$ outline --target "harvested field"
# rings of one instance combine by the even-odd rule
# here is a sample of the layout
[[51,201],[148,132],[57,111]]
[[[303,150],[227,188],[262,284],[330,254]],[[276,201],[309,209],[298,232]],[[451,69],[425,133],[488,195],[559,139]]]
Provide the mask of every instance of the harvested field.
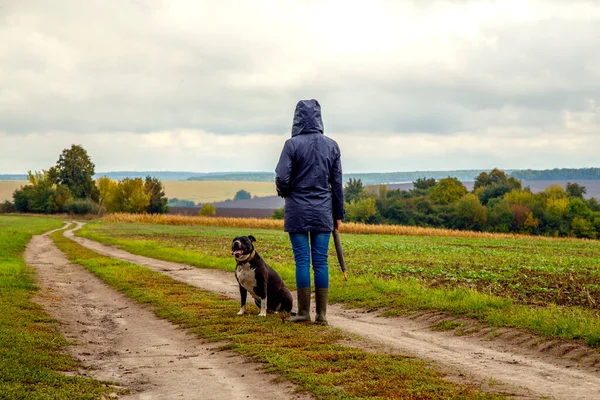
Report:
[[253,196],[266,197],[276,195],[275,184],[270,182],[221,181],[163,181],[165,189],[165,193],[168,198],[176,198],[194,201],[195,203],[216,202],[232,199],[239,190],[244,190],[248,192]]
[[0,202],[3,202],[7,200],[12,201],[12,196],[14,191],[19,188],[23,185],[27,184],[27,181],[21,181],[11,180],[9,181],[0,181]]

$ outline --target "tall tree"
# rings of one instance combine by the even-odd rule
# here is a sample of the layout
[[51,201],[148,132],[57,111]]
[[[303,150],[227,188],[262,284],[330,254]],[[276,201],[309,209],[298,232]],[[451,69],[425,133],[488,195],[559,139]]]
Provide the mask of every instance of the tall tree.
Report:
[[163,214],[168,212],[168,200],[165,196],[165,194],[162,183],[159,179],[155,177],[147,176],[144,183],[146,193],[150,195],[150,202],[147,208],[147,213],[158,213]]
[[95,166],[92,162],[85,149],[79,145],[72,145],[70,149],[64,149],[59,158],[55,166],[50,169],[49,174],[57,183],[62,184],[68,187],[74,198],[89,198],[97,202],[99,195],[95,182],[92,178],[95,172]]
[[121,192],[122,200],[122,207],[125,212],[136,213],[144,213],[147,209],[150,203],[150,194],[146,192],[144,181],[140,178],[125,178],[118,183],[118,186]]
[[250,199],[252,198],[251,193],[245,190],[241,189],[235,195],[233,199],[234,201],[241,200],[245,200]]
[[431,188],[430,197],[435,203],[445,205],[450,204],[458,200],[467,193],[466,187],[457,178],[453,177],[448,177],[440,180],[435,186]]
[[568,182],[566,186],[566,192],[567,192],[569,196],[583,198],[583,197],[587,190],[585,186],[579,185],[578,183],[574,183]]
[[424,177],[422,178],[418,178],[414,181],[413,182],[413,188],[415,189],[419,189],[426,190],[436,185],[436,179],[434,178],[430,178],[428,179]]
[[347,183],[344,189],[344,200],[349,203],[353,201],[359,200],[365,192],[365,188],[363,184],[361,179],[350,178]]

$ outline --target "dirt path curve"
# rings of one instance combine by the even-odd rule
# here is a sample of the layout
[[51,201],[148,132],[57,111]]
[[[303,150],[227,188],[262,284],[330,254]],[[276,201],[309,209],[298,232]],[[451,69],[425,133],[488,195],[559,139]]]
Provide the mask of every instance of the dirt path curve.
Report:
[[41,290],[34,300],[43,305],[52,317],[60,321],[60,328],[64,336],[75,343],[68,351],[87,368],[79,373],[99,379],[113,381],[124,387],[133,389],[134,393],[123,396],[120,399],[213,399],[217,400],[242,399],[310,399],[310,396],[294,394],[292,385],[271,382],[274,377],[257,370],[257,365],[229,352],[218,351],[215,344],[205,343],[164,320],[158,319],[150,309],[140,305],[107,285],[80,266],[71,264],[48,236],[49,232],[40,236],[34,236],[28,245],[25,254],[26,263],[35,268]]
[[[431,321],[415,318],[380,318],[374,313],[346,310],[334,305],[327,311],[330,325],[383,345],[385,349],[432,360],[457,376],[467,376],[469,380],[484,383],[501,384],[510,393],[520,398],[583,399],[600,399],[600,374],[597,366],[589,365],[591,360],[597,359],[598,353],[585,347],[571,344],[549,344],[543,353],[530,344],[538,340],[530,335],[521,335],[509,330],[499,330],[507,337],[491,340],[482,333],[472,336],[456,336],[451,332],[436,332],[429,329]],[[80,244],[98,253],[151,268],[178,280],[237,299],[239,294],[233,273],[216,270],[202,269],[182,264],[163,261],[137,255],[87,239],[74,236],[73,231],[66,231],[65,235]],[[76,230],[83,226],[79,222]]]

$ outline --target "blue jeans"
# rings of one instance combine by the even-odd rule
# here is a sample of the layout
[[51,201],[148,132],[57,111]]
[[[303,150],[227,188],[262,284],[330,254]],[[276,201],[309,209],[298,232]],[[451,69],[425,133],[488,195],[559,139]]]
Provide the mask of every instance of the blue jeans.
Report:
[[315,288],[328,288],[329,284],[328,265],[328,249],[331,232],[302,232],[296,233],[290,232],[289,235],[293,250],[296,267],[296,284],[297,288],[305,288],[311,286],[310,271],[310,262],[312,257],[312,263],[314,274],[314,284]]

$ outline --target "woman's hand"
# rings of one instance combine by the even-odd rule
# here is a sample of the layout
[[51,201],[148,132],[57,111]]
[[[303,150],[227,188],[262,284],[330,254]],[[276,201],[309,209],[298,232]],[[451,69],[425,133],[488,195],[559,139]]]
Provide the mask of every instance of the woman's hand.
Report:
[[340,229],[342,224],[342,220],[340,219],[336,220],[335,221],[335,229],[338,230]]

